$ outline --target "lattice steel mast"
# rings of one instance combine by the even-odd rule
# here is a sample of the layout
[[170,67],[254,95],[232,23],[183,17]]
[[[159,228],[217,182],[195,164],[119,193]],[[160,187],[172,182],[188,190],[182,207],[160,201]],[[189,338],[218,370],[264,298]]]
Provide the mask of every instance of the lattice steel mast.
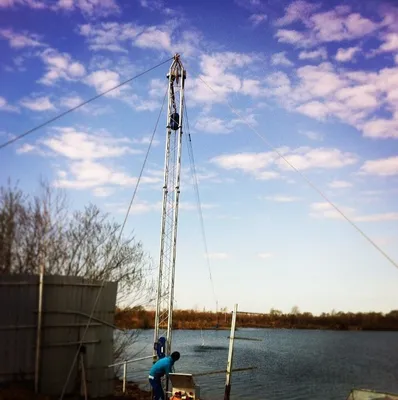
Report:
[[163,195],[161,225],[160,257],[159,264],[157,296],[154,337],[154,361],[171,353],[174,292],[175,267],[177,234],[181,163],[182,139],[183,130],[184,88],[186,73],[179,57],[176,53],[167,75],[168,81],[168,98],[167,121]]

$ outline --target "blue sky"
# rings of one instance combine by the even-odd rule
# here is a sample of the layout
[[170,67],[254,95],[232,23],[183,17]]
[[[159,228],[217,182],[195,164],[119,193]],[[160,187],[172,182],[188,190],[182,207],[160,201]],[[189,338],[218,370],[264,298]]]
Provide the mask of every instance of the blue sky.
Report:
[[[220,307],[231,308],[236,301],[242,310],[265,312],[272,307],[287,311],[293,306],[316,313],[333,309],[348,311],[388,310],[397,308],[398,271],[296,174],[248,127],[247,122],[316,185],[394,259],[398,260],[398,12],[392,2],[366,1],[322,2],[257,0],[181,1],[141,0],[0,0],[0,138],[4,141],[159,62],[179,51],[187,71],[186,96],[214,284]],[[168,64],[1,151],[1,184],[10,177],[29,192],[33,192],[41,175],[66,191],[76,209],[91,201],[121,221],[133,190],[166,89]],[[189,170],[189,160],[184,146],[181,204],[177,259],[176,300],[179,308],[215,308]],[[161,193],[165,127],[160,125],[128,227],[143,243],[154,259],[158,259]],[[217,96],[200,81],[199,76],[215,89]],[[231,112],[228,103],[239,111],[241,118]]]

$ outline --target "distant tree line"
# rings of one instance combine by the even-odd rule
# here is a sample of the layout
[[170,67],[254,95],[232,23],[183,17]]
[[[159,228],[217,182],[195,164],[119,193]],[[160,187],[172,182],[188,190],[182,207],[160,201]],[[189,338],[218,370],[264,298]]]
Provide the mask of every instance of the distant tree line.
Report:
[[[314,315],[309,312],[301,312],[294,306],[290,313],[285,314],[278,310],[272,308],[269,313],[259,314],[239,313],[237,317],[237,328],[268,328],[344,330],[366,330],[393,331],[398,330],[398,310],[394,310],[386,314],[375,312],[358,313],[340,312],[323,313],[319,315]],[[173,314],[174,329],[213,329],[217,327],[221,329],[229,329],[231,322],[231,314],[227,312],[211,312],[191,310],[175,310]],[[116,324],[121,327],[129,329],[153,329],[155,313],[142,307],[117,309],[116,316]]]

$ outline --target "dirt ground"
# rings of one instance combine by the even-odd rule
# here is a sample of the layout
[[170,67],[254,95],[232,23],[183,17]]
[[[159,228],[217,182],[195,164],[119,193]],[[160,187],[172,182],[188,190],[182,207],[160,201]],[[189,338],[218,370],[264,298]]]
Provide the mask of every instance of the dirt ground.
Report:
[[[0,387],[0,400],[58,400],[58,397],[54,397],[43,395],[36,395],[30,387],[19,383],[20,384],[9,384],[6,386]],[[129,382],[126,387],[126,394],[122,393],[122,381],[116,381],[115,388],[115,392],[113,396],[102,397],[103,400],[150,400],[151,398],[150,392],[141,390],[136,384]],[[84,399],[84,397],[73,396],[65,396],[65,400],[80,399]]]

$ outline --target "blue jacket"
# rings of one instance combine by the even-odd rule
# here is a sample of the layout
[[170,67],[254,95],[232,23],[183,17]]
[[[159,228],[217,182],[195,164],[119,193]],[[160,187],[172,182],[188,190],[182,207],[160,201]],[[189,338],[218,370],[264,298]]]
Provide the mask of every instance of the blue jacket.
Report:
[[174,363],[173,359],[169,356],[163,358],[159,360],[154,364],[150,370],[149,375],[154,377],[155,378],[159,378],[172,372],[172,368],[174,364]]

